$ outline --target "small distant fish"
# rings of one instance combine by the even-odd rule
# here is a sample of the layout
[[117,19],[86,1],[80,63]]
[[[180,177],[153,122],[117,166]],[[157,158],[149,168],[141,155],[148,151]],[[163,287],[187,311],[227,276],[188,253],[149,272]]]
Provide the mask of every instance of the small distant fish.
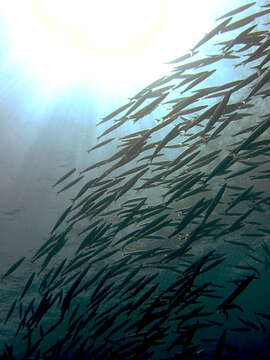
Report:
[[88,153],[94,150],[107,144],[114,140],[116,138],[110,138],[98,144],[91,148],[87,151]]
[[245,102],[249,101],[249,99],[257,93],[263,86],[264,85],[270,80],[270,69],[268,69],[260,80],[256,83],[254,87],[246,98],[245,101]]
[[210,118],[207,124],[204,129],[203,134],[206,134],[213,126],[224,112],[227,104],[228,104],[231,94],[230,90],[224,97],[223,99],[218,105],[215,110],[213,114]]
[[237,205],[237,204],[246,199],[248,194],[251,192],[254,187],[254,185],[251,186],[239,195],[235,200],[231,202],[230,206],[225,210],[225,214],[226,213],[231,209]]
[[23,298],[30,287],[34,279],[36,273],[34,271],[28,280],[26,284],[20,297],[20,300],[22,300],[22,298]]
[[233,245],[240,246],[244,247],[251,251],[253,251],[253,249],[246,243],[240,241],[228,240],[225,239],[224,242],[229,243]]
[[191,51],[193,52],[199,47],[208,41],[224,29],[225,29],[227,24],[232,20],[232,18],[228,18],[230,19],[227,19],[216,27],[202,38],[192,49]]
[[81,176],[70,183],[63,188],[59,191],[56,193],[58,194],[62,193],[64,191],[77,183],[84,177],[83,175]]
[[246,149],[249,144],[250,144],[257,138],[267,130],[270,126],[270,118],[268,118],[261,122],[250,135],[249,137],[242,142],[241,143],[235,150],[234,148],[234,154],[236,154],[240,151]]
[[203,219],[202,224],[204,224],[213,211],[215,209],[222,197],[226,188],[227,184],[225,183],[220,189],[217,194],[215,198],[212,200],[207,209],[207,211]]
[[255,314],[265,319],[270,320],[270,314],[267,313],[255,312]]
[[253,14],[245,18],[243,18],[229,25],[222,30],[221,31],[222,33],[238,29],[239,28],[248,24],[253,21],[258,17],[268,14],[270,11],[270,10],[265,10]]
[[104,136],[110,133],[114,130],[121,126],[123,124],[127,121],[127,118],[125,117],[118,119],[111,127],[105,130],[102,134],[97,137],[98,140]]
[[217,311],[221,310],[225,312],[227,311],[231,304],[247,287],[255,278],[255,275],[253,274],[248,276],[243,280],[242,280],[236,288],[229,296],[229,297],[224,300],[216,309]]
[[104,123],[105,122],[111,119],[128,108],[129,107],[134,103],[134,101],[130,101],[130,102],[122,106],[105,117],[98,123],[97,122],[97,126]]
[[52,259],[64,246],[67,241],[68,240],[64,237],[66,236],[60,236],[57,242],[56,243],[52,248],[45,259],[41,267],[41,268],[40,272],[44,270]]
[[23,257],[20,259],[9,268],[7,272],[3,275],[2,274],[2,279],[6,278],[9,275],[15,271],[22,263],[25,259],[25,257]]
[[246,319],[239,317],[237,318],[245,325],[252,328],[256,331],[259,331],[259,327],[254,323]]
[[95,168],[97,168],[104,165],[109,161],[107,160],[103,160],[101,161],[100,161],[96,163],[81,171],[80,172],[79,174],[81,175],[82,174],[85,172],[87,172]]
[[11,306],[6,318],[4,322],[5,323],[8,321],[14,310],[17,302],[17,299],[15,299]]
[[66,179],[76,171],[76,168],[74,168],[71,170],[63,176],[53,185],[52,184],[52,188],[53,188],[62,182]]
[[237,176],[242,175],[253,170],[257,167],[257,165],[253,165],[253,166],[243,168],[242,170],[237,171],[233,173],[227,177],[226,176],[226,180]]
[[151,158],[151,163],[153,159],[164,146],[170,141],[179,135],[179,128],[180,124],[179,124],[172,128],[172,129],[164,138],[158,145],[155,150]]
[[51,233],[52,235],[55,231],[65,219],[70,212],[72,208],[73,205],[72,205],[68,207],[59,218],[51,231]]
[[228,154],[212,171],[207,177],[205,181],[205,183],[209,181],[212,177],[220,175],[224,173],[228,167],[230,167],[235,161],[235,157],[234,153],[230,153],[232,154]]
[[92,264],[88,264],[86,268],[81,273],[77,278],[73,284],[72,284],[64,298],[62,304],[62,310],[61,308],[62,313],[62,317],[69,308],[73,295],[74,292],[81,282],[89,270],[91,265]]
[[256,3],[256,2],[256,1],[249,4],[244,5],[238,8],[233,10],[218,18],[217,20],[220,20],[226,17],[234,15],[243,11],[247,9]]
[[5,211],[1,212],[4,214],[2,215],[11,216],[17,214],[22,211],[20,210],[22,209],[13,209],[15,210]]

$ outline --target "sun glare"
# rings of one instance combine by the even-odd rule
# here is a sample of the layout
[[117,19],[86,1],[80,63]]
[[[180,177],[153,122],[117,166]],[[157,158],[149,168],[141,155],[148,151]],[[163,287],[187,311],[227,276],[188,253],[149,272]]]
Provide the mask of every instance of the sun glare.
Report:
[[[157,79],[159,75],[164,74],[164,67],[162,63],[182,54],[190,45],[192,36],[191,25],[199,22],[203,29],[209,24],[210,12],[207,20],[198,9],[194,12],[191,4],[183,6],[182,2],[175,0],[139,0],[135,1],[121,0],[101,0],[97,1],[81,0],[11,0],[0,5],[1,17],[10,45],[9,50],[22,74],[30,79],[32,86],[38,86],[52,94],[63,90],[76,84],[89,85],[92,89],[106,87],[121,92],[126,92],[132,82],[137,86],[139,78],[142,85]],[[208,1],[210,8],[213,1]],[[194,33],[198,32],[197,25]]]
[[128,53],[129,48],[140,46],[141,47],[147,47],[147,42],[154,32],[164,26],[164,22],[169,2],[163,0],[147,1],[137,0],[136,2],[119,0],[111,1],[106,0],[92,1],[81,0],[77,1],[51,0],[43,0],[32,2],[32,7],[34,15],[41,20],[45,27],[52,29],[58,33],[63,35],[64,39],[73,47],[87,47],[90,51],[107,55],[123,53]]

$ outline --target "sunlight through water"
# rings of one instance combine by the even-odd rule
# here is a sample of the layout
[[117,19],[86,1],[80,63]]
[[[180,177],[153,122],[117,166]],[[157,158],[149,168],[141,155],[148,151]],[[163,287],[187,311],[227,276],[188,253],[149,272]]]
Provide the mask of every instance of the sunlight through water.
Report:
[[[171,0],[126,1],[120,0],[111,1],[59,0],[11,0],[0,5],[1,15],[1,24],[8,39],[8,55],[13,67],[34,91],[52,98],[69,88],[80,85],[96,91],[115,92],[123,94],[131,93],[132,87],[136,88],[155,80],[164,73],[167,65],[162,64],[182,54],[205,32],[213,25],[214,2],[209,0],[201,4],[196,2],[196,11],[194,11],[194,3]],[[203,31],[198,31],[198,25]]]

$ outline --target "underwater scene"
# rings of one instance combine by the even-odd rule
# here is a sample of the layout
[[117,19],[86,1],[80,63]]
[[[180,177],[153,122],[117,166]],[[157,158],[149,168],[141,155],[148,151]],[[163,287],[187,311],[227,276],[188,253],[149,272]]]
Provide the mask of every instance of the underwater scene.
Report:
[[[121,98],[121,104],[94,121],[91,131],[87,130],[90,101],[95,97],[94,93],[83,98],[78,95],[78,107],[82,105],[86,115],[84,122],[75,123],[76,114],[60,113],[61,101],[48,111],[54,126],[50,127],[44,122],[39,123],[46,141],[40,139],[38,131],[30,130],[32,124],[26,118],[16,129],[13,112],[3,106],[1,157],[2,173],[11,175],[11,180],[3,180],[1,189],[0,246],[1,263],[0,268],[0,360],[46,360],[50,359],[113,360],[270,359],[270,166],[270,66],[270,3],[259,1],[242,1],[240,6],[230,8],[215,21],[215,27],[199,38],[187,52],[167,61],[168,72],[152,82]],[[25,116],[42,117],[46,107],[45,103],[38,110],[25,112]],[[113,108],[102,100],[96,100],[96,108]],[[19,173],[24,179],[33,178],[33,182],[25,182],[21,191]],[[36,143],[28,147],[24,136],[32,137]],[[26,202],[32,203],[32,214],[27,209]],[[19,97],[13,101],[20,108]],[[68,91],[63,101],[69,102]],[[3,79],[3,98],[6,90]]]

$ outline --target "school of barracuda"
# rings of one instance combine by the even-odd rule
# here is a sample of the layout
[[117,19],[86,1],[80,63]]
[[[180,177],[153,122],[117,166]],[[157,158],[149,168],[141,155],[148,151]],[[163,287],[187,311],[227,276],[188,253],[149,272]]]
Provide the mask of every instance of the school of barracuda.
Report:
[[[268,166],[270,159],[270,114],[266,111],[270,90],[267,86],[270,81],[270,38],[269,25],[270,3],[260,6],[260,10],[245,16],[246,11],[257,5],[255,1],[231,11],[218,19],[218,25],[206,35],[186,54],[170,62],[173,68],[170,74],[159,79],[142,90],[121,107],[102,119],[96,126],[104,130],[97,139],[103,139],[88,150],[90,155],[106,146],[113,149],[110,157],[98,162],[92,161],[88,167],[79,171],[74,168],[62,176],[52,187],[59,194],[81,182],[81,187],[52,228],[47,240],[30,260],[39,264],[40,271],[31,273],[20,293],[11,304],[4,321],[7,327],[14,320],[14,337],[4,344],[1,359],[144,359],[270,359],[270,304],[262,291],[256,293],[256,287],[267,273],[270,262],[270,227],[265,219],[269,216],[270,196],[268,189],[270,174]],[[226,61],[235,68],[235,80],[225,83],[218,83],[217,75]],[[126,123],[140,125],[140,129],[119,138],[103,138]],[[151,128],[144,128],[144,118],[162,107],[164,113]],[[72,241],[72,232],[80,223],[81,228],[74,252],[65,255],[66,243]],[[1,276],[6,281],[26,261],[23,256]],[[216,54],[205,55],[198,50],[210,41]],[[254,309],[246,309],[245,300],[255,292]],[[220,282],[217,273],[222,266],[222,273],[228,273],[230,281]],[[239,264],[231,254],[239,252],[245,261]],[[205,87],[203,81],[212,77],[216,85]],[[244,69],[245,77],[237,75],[237,68]],[[261,339],[253,342],[248,339]]]

